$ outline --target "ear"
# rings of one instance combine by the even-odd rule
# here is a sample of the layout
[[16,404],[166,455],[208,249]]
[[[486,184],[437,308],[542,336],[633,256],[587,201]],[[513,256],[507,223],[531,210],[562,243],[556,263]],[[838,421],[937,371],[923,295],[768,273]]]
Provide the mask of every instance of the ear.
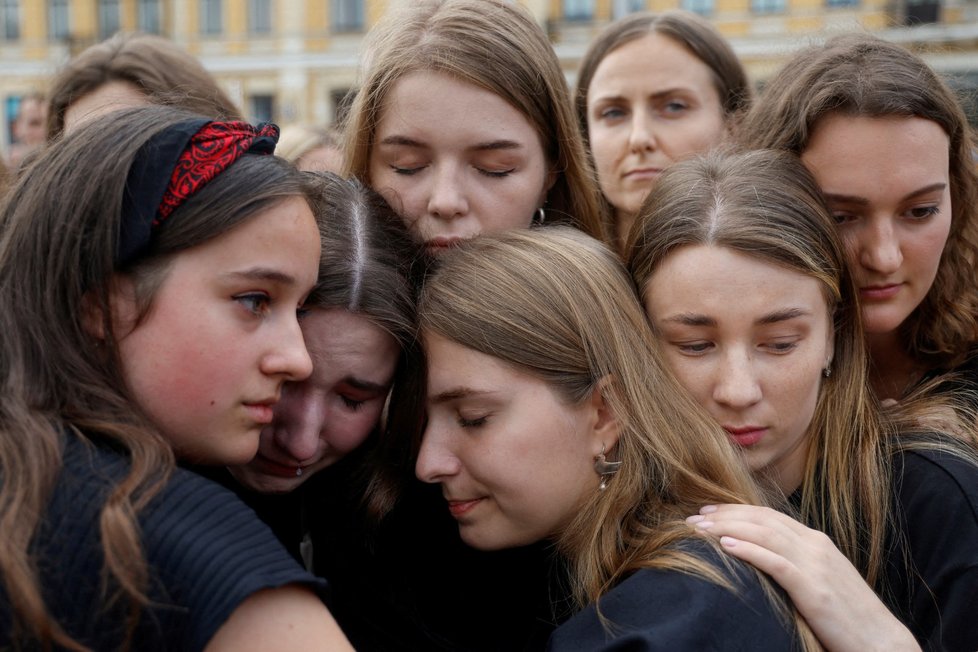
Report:
[[826,348],[826,354],[825,361],[822,368],[824,369],[830,367],[834,359],[834,351],[836,336],[835,320],[836,310],[829,311],[828,321]]
[[616,456],[608,455],[616,447],[620,434],[621,427],[617,417],[606,399],[613,381],[610,376],[605,376],[597,382],[588,400],[588,407],[590,414],[590,436],[594,456],[599,455],[602,451],[612,459],[616,459]]

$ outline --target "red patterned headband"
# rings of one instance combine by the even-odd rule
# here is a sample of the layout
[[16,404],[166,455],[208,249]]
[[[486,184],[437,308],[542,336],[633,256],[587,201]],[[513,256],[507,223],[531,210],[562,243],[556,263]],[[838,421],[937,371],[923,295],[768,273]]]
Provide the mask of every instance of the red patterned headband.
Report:
[[220,122],[196,119],[176,124],[155,135],[141,148],[128,174],[116,259],[117,268],[130,262],[144,252],[150,243],[153,230],[169,217],[184,201],[225,170],[246,153],[272,154],[279,135],[278,126],[266,124],[255,127],[243,122]]

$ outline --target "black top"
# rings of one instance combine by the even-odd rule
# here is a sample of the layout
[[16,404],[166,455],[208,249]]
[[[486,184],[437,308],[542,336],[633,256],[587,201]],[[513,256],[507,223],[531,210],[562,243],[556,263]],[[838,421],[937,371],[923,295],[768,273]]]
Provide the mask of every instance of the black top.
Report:
[[896,504],[897,533],[892,538],[886,569],[887,584],[883,597],[897,616],[906,623],[925,650],[978,651],[978,468],[948,454],[930,451],[914,451],[899,454],[894,461],[894,497]]
[[[258,590],[298,583],[322,592],[326,586],[299,567],[264,524],[230,492],[188,471],[179,468],[139,515],[142,543],[150,574],[149,597],[152,605],[144,609],[130,648],[136,650],[202,650],[241,602]],[[61,473],[32,545],[48,610],[71,637],[90,648],[101,651],[121,648],[129,601],[105,609],[101,583],[103,560],[98,521],[107,494],[129,469],[126,457],[106,448],[88,446],[74,436],[67,436]],[[11,616],[9,598],[0,586],[0,650],[10,646]]]
[[[685,548],[723,572],[734,585],[732,590],[697,576],[673,570],[645,569],[637,571],[594,603],[571,618],[553,633],[548,648],[553,652],[604,652],[699,651],[714,650],[735,651],[790,650],[799,648],[793,622],[789,622],[777,612],[765,594],[757,575],[735,560],[727,560],[729,567],[725,566],[719,552],[704,542],[690,542]],[[599,620],[598,609],[605,621]]]

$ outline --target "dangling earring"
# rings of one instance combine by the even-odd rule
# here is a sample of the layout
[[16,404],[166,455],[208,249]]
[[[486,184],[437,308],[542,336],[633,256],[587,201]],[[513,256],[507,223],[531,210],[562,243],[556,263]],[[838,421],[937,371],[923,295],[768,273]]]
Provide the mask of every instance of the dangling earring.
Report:
[[544,225],[546,218],[545,211],[542,205],[536,211],[534,217],[532,221],[534,225]]
[[822,374],[823,374],[824,378],[828,378],[831,376],[832,372],[831,363],[828,363],[823,370]]
[[605,446],[602,442],[602,447],[601,451],[594,459],[594,469],[600,478],[599,490],[603,491],[607,488],[607,484],[610,478],[618,471],[622,464],[621,461],[608,462],[605,457]]

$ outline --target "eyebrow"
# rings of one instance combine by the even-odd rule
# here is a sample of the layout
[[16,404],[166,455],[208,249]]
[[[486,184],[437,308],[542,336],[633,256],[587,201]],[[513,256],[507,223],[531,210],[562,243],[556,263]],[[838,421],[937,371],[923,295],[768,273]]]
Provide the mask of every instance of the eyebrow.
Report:
[[[681,313],[669,317],[664,320],[666,322],[672,322],[687,326],[698,327],[717,327],[717,320],[706,315],[695,313]],[[786,308],[786,309],[775,311],[767,314],[759,318],[755,323],[763,325],[779,323],[800,317],[811,315],[809,311],[799,308]]]
[[[656,100],[681,92],[690,92],[690,89],[683,87],[673,87],[659,91],[658,91],[650,95],[652,99]],[[628,99],[624,95],[619,94],[599,96],[593,100],[595,104],[612,101],[619,101]]]
[[[854,204],[863,206],[869,204],[869,199],[862,197],[853,195],[849,195],[829,193],[824,193],[827,200],[840,203]],[[905,201],[916,198],[923,195],[938,191],[943,191],[948,185],[944,182],[938,182],[914,191],[902,198],[901,201]]]
[[[466,149],[472,151],[488,151],[503,150],[522,149],[524,145],[516,141],[505,139],[499,139],[478,143]],[[402,146],[428,150],[429,146],[422,142],[406,136],[398,135],[391,135],[381,140],[379,144],[383,145]]]
[[256,267],[245,270],[230,272],[221,275],[223,279],[234,280],[238,279],[245,280],[256,280],[269,281],[280,284],[287,285],[295,285],[297,282],[296,278],[290,275],[274,269],[262,267]]
[[343,378],[342,382],[356,389],[369,392],[385,392],[390,389],[390,384],[386,384],[376,383],[349,376]]
[[458,387],[438,394],[429,398],[428,403],[431,405],[436,405],[474,396],[483,396],[493,394],[491,392],[464,387]]

